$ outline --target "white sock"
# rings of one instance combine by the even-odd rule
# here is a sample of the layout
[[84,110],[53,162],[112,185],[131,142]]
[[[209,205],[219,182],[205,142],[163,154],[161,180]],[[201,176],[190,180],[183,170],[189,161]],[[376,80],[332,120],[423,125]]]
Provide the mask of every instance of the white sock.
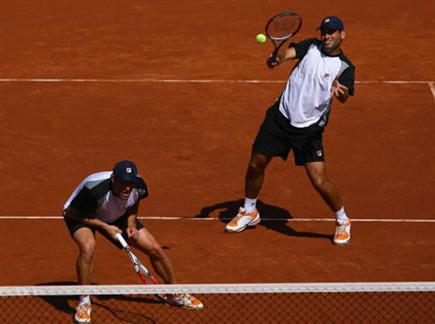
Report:
[[252,199],[250,198],[245,197],[244,206],[246,214],[247,213],[252,213],[256,211],[256,206],[257,198]]
[[80,298],[80,304],[86,304],[90,305],[91,303],[90,296],[88,295],[81,295]]
[[345,222],[349,219],[348,218],[345,212],[344,207],[343,207],[335,213],[336,215],[336,220],[339,221]]

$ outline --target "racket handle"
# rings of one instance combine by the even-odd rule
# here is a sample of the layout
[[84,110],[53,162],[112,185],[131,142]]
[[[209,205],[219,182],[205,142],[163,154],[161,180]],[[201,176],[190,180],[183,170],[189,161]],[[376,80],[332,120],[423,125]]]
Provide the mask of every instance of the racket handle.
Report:
[[274,53],[272,53],[267,60],[266,63],[267,66],[272,69],[278,65],[280,63],[278,58],[276,54]]
[[117,239],[124,249],[128,248],[128,244],[127,243],[123,237],[122,234],[118,233],[117,235],[116,233],[116,237]]

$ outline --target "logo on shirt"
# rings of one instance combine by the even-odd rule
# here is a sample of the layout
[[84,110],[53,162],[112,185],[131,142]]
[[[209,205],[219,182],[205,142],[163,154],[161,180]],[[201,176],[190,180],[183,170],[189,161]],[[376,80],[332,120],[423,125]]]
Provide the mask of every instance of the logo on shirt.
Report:
[[322,157],[322,153],[323,155],[322,150],[318,150],[317,149],[316,154],[318,157]]

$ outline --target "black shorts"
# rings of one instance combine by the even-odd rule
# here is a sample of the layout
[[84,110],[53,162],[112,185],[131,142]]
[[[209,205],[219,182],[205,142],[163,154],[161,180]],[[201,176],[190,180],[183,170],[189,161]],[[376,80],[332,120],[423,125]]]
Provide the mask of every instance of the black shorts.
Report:
[[[116,241],[111,238],[105,231],[101,231],[83,223],[64,216],[64,221],[66,225],[71,236],[73,236],[76,231],[81,228],[85,227],[90,229],[95,235],[96,230],[97,231],[104,236],[118,247],[121,248],[121,245]],[[128,226],[128,216],[124,215],[114,222],[109,225],[114,225],[121,229],[123,237],[127,240],[126,230]],[[139,220],[136,220],[136,228],[139,230],[145,227]]]
[[324,161],[324,152],[322,140],[324,128],[316,124],[303,128],[293,127],[288,120],[279,110],[279,99],[267,110],[265,118],[260,128],[252,147],[253,152],[263,154],[267,156],[279,156],[285,160],[287,160],[290,150],[293,150],[296,165],[304,165],[309,162]]

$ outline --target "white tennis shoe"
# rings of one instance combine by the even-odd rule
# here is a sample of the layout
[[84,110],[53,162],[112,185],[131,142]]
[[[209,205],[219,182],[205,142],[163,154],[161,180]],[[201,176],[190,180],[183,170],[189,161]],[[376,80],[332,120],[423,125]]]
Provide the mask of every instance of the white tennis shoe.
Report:
[[346,244],[350,241],[351,235],[350,231],[351,227],[351,219],[347,217],[347,221],[343,221],[337,220],[336,225],[336,229],[333,242],[338,245]]
[[76,309],[76,312],[74,316],[74,319],[76,323],[91,323],[91,316],[92,308],[90,303],[79,303],[79,304]]
[[226,226],[226,231],[231,232],[240,232],[247,228],[249,226],[253,226],[259,223],[261,219],[260,220],[260,215],[258,211],[256,210],[252,213],[246,213],[246,212],[245,208],[241,207],[240,208],[238,213]]
[[165,302],[169,304],[170,305],[176,306],[197,311],[198,310],[202,310],[204,307],[203,303],[197,298],[189,294],[168,294],[170,295],[165,295],[164,298]]

